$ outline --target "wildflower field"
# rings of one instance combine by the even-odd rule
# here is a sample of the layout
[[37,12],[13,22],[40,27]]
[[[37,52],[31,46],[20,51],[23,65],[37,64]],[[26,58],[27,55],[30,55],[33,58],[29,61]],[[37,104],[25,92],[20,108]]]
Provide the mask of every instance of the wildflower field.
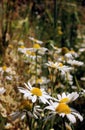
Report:
[[14,0],[1,0],[0,3],[0,130],[85,130],[85,14],[85,0]]

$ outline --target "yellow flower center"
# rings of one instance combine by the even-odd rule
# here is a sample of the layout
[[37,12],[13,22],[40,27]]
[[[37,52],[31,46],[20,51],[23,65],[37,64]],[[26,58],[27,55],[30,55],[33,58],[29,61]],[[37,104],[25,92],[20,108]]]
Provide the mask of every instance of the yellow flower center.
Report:
[[13,49],[13,44],[12,46],[10,43],[9,48]]
[[51,67],[56,68],[56,64],[54,63],[52,63]]
[[74,52],[74,50],[72,50],[69,52],[73,54]]
[[6,71],[7,67],[5,65],[1,68],[5,71]]
[[28,50],[25,52],[30,55],[32,53]]
[[64,33],[60,30],[58,30],[58,34],[61,35]]
[[59,63],[59,67],[62,67],[64,65],[61,63]]
[[28,50],[26,52],[28,55],[35,56],[35,53]]
[[69,52],[69,49],[65,47],[63,47],[62,50],[62,54],[65,54]]
[[60,103],[65,103],[69,102],[69,98],[62,98],[60,101]]
[[59,113],[63,113],[67,114],[71,113],[71,111],[68,105],[64,103],[59,103],[59,104],[55,110],[55,111]]
[[41,48],[39,44],[35,44],[34,43],[33,48],[40,49]]
[[31,91],[32,94],[38,96],[42,96],[42,92],[39,88],[35,88],[35,86]]
[[23,49],[26,47],[22,45],[22,46],[19,47]]

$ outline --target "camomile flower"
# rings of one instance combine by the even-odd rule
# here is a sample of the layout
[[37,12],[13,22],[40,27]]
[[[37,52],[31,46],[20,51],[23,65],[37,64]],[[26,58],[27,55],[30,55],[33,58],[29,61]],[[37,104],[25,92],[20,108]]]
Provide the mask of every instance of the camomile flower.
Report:
[[37,119],[41,117],[41,112],[44,110],[40,109],[40,106],[38,104],[37,106],[33,106],[35,107],[30,111],[29,109],[29,111],[25,109],[24,108],[21,112],[21,110],[17,110],[17,111],[10,114],[9,116],[12,121],[17,120],[15,119],[19,119],[23,120],[26,116],[30,116],[29,117]]
[[6,66],[5,64],[4,66],[0,67],[0,71],[3,75],[4,72],[9,73],[11,73],[12,69],[11,68]]
[[49,62],[44,65],[48,65],[46,66],[59,70],[63,76],[66,72],[68,72],[74,68],[70,67],[69,67],[65,65],[62,65],[64,64],[60,62],[56,62],[54,63],[50,61],[47,61]]
[[43,76],[41,77],[36,79],[36,77],[34,80],[34,77],[30,80],[33,86],[34,83],[35,84],[40,84],[41,85],[49,83],[51,81],[49,79]]
[[45,54],[46,51],[48,51],[48,49],[39,45],[38,43],[34,43],[32,48],[29,48],[30,51],[35,52],[37,51],[39,55],[40,53],[41,55]]
[[33,103],[37,101],[37,99],[38,99],[45,104],[48,103],[48,99],[52,99],[51,98],[48,94],[48,92],[47,94],[43,88],[34,87],[33,88],[29,82],[28,83],[27,85],[25,82],[25,87],[27,88],[18,87],[19,91],[24,94],[24,97],[29,99],[32,100]]
[[20,45],[22,46],[18,47],[18,51],[21,53],[25,54],[28,48],[27,49],[24,45]]
[[69,51],[65,54],[65,56],[68,60],[69,59],[73,59],[78,57],[78,54],[73,50]]
[[74,60],[68,60],[67,63],[73,66],[80,66],[84,65],[84,63],[80,61]]
[[84,120],[83,119],[83,117],[79,114],[80,113],[75,110],[71,108],[65,103],[61,102],[63,103],[54,102],[50,101],[49,106],[45,107],[45,109],[51,110],[51,113],[53,116],[57,114],[62,117],[62,118],[66,116],[69,120],[71,123],[76,123],[76,117],[79,118],[80,121]]
[[0,88],[0,94],[2,94],[6,91],[5,88],[1,87],[3,88]]
[[67,93],[67,95],[64,91],[61,95],[59,93],[57,96],[57,101],[61,103],[67,103],[71,102],[75,100],[79,97],[79,94],[77,92]]
[[18,45],[24,46],[24,44],[23,40],[20,40],[18,43]]
[[58,47],[53,45],[54,44],[50,44],[52,48],[56,51],[57,54],[61,53],[61,48]]
[[65,81],[67,81],[71,86],[73,83],[73,77],[68,71],[65,77]]
[[33,37],[29,36],[29,39],[35,43],[42,44],[43,44],[43,41],[38,40]]

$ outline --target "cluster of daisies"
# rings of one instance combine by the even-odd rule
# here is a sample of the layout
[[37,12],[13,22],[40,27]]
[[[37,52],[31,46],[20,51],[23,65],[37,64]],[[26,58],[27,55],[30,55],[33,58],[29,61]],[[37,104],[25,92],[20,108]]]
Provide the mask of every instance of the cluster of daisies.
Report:
[[[69,120],[72,123],[76,123],[76,117],[80,119],[81,122],[83,119],[83,118],[79,113],[79,112],[72,108],[70,108],[69,103],[71,103],[71,102],[76,100],[79,96],[80,95],[76,92],[68,93],[63,92],[60,96],[60,94],[57,94],[57,98],[51,97],[44,89],[36,87],[32,87],[30,83],[28,81],[28,84],[25,84],[25,88],[20,87],[18,88],[20,92],[24,94],[24,97],[27,102],[27,100],[29,101],[30,99],[31,103],[35,104],[33,106],[34,106],[33,113],[35,117],[35,118],[39,118],[37,117],[42,115],[40,113],[45,111],[46,109],[50,111],[49,114],[53,114],[51,115],[54,116],[58,114],[58,115],[62,117],[62,118],[66,116]],[[47,106],[42,109],[40,106],[41,105],[36,105],[37,103],[40,104],[38,103],[42,103],[46,105]],[[50,116],[48,115],[49,116],[45,118],[47,118]]]
[[[84,63],[80,61],[76,60],[79,56],[73,49],[70,50],[67,48],[66,47],[60,48],[57,47],[52,44],[50,44],[51,50],[45,47],[43,47],[43,42],[33,38],[34,37],[29,37],[29,38],[32,42],[32,47],[30,48],[25,47],[24,43],[21,41],[19,42],[18,47],[19,56],[20,56],[25,64],[29,63],[28,66],[28,70],[26,70],[28,80],[27,84],[25,83],[24,82],[24,87],[18,87],[19,93],[20,91],[23,95],[23,99],[24,101],[21,106],[21,109],[11,114],[12,117],[15,118],[18,116],[20,116],[22,120],[23,119],[27,113],[29,116],[41,119],[42,119],[43,115],[45,119],[51,118],[53,116],[59,116],[62,118],[67,117],[71,123],[76,123],[76,116],[81,122],[83,119],[82,115],[80,115],[80,113],[73,108],[71,108],[69,104],[76,100],[79,96],[79,94],[83,94],[77,92],[77,88],[76,84],[74,88],[74,85],[73,76],[77,70],[79,66],[84,66]],[[59,88],[61,92],[59,93],[58,94],[58,90]],[[71,92],[68,91],[71,90]],[[81,89],[80,92],[82,89],[81,87]],[[22,112],[21,110],[22,108]]]
[[[81,97],[85,95],[85,89],[78,84],[78,79],[77,81],[76,73],[80,68],[84,67],[84,63],[83,62],[78,60],[80,56],[80,51],[76,53],[73,49],[69,49],[65,47],[61,48],[58,47],[49,42],[49,48],[45,47],[45,43],[36,39],[32,37],[29,37],[29,39],[32,42],[31,47],[25,47],[25,45],[23,41],[19,41],[16,49],[17,49],[16,53],[19,66],[18,67],[23,65],[23,68],[14,69],[13,67],[7,67],[4,63],[4,65],[0,67],[0,73],[2,80],[7,81],[5,80],[18,82],[18,85],[16,86],[21,97],[20,101],[21,101],[17,110],[8,115],[10,119],[14,120],[18,118],[22,120],[23,119],[27,116],[31,117],[31,119],[36,119],[47,120],[53,117],[57,119],[57,115],[60,118],[65,120],[65,124],[67,120],[67,122],[76,123],[76,119],[78,119],[83,122],[83,115],[79,115],[81,114],[76,110],[70,106],[73,102],[81,96]],[[4,94],[7,91],[6,88],[1,87],[0,90],[0,94]],[[79,77],[82,82],[84,81],[84,77]],[[18,71],[19,71],[20,76],[19,78]],[[18,81],[18,79],[20,79],[23,81]]]

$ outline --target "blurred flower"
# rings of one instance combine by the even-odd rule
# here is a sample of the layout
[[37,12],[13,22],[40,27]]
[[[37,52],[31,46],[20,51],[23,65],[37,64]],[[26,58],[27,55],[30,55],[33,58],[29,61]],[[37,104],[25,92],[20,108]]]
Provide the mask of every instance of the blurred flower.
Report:
[[43,44],[43,41],[38,40],[33,37],[29,36],[29,39],[35,43],[42,44]]
[[[50,81],[50,79],[45,78],[47,77],[42,76],[42,77],[35,79],[31,79],[32,86],[34,84],[40,84],[40,85],[49,83]],[[34,78],[34,77],[33,76],[33,78]]]
[[59,26],[57,27],[58,33],[58,35],[62,35],[63,34],[61,26]]
[[79,50],[80,54],[83,52],[85,52],[85,48],[80,48]]
[[25,83],[25,87],[27,88],[18,87],[19,91],[24,94],[24,97],[29,99],[32,100],[33,103],[37,101],[37,99],[41,99],[39,100],[41,101],[45,104],[46,103],[48,103],[48,99],[52,98],[43,90],[45,89],[41,89],[37,87],[32,87],[30,83],[28,81],[28,84]]
[[42,47],[38,44],[37,43],[33,44],[33,47],[28,49],[31,50],[29,51],[36,52],[36,50],[38,54],[43,54],[41,55],[45,54],[46,51],[48,51],[48,49],[44,47]]
[[61,53],[61,48],[58,47],[53,45],[54,44],[50,44],[52,48],[56,51],[57,55],[59,53]]
[[[38,106],[32,106],[32,109],[28,110],[27,111],[26,107],[22,109],[18,110],[17,111],[10,114],[9,117],[12,121],[16,120],[17,119],[21,119],[22,120],[27,116],[34,118],[36,118],[36,119],[41,117],[41,112],[44,110],[40,109],[40,108],[39,104]],[[28,106],[27,105],[27,107],[28,107]]]
[[18,45],[24,46],[24,44],[23,40],[20,40],[18,43]]
[[3,75],[4,72],[9,73],[13,70],[11,68],[6,66],[5,64],[4,66],[0,67],[0,71]]
[[80,66],[84,65],[84,63],[80,61],[74,60],[68,60],[67,63],[72,65],[73,66]]
[[0,88],[0,94],[2,94],[6,91],[5,88],[1,87],[3,88]]
[[6,129],[12,129],[13,127],[11,123],[6,123],[5,128]]
[[70,50],[72,51],[68,51],[65,55],[65,57],[68,59],[66,60],[70,59],[73,59],[78,57],[78,53],[74,52],[76,51]]
[[68,71],[65,76],[65,81],[67,81],[71,86],[73,83],[73,77]]
[[50,61],[47,61],[49,62],[44,64],[47,65],[49,67],[59,70],[62,74],[63,75],[67,72],[68,72],[74,68],[70,67],[67,67],[69,66],[63,65],[60,61],[59,63],[57,62],[54,63]]
[[26,53],[27,49],[27,47],[26,49],[24,45],[21,45],[18,49],[19,52],[22,53]]

